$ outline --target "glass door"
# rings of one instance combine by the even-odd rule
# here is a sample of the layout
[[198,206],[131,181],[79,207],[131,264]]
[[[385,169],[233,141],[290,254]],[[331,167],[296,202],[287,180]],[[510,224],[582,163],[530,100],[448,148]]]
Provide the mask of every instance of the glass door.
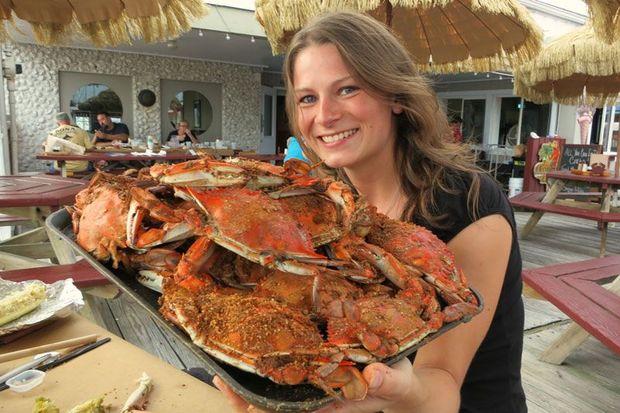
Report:
[[277,94],[275,88],[264,86],[262,88],[261,113],[261,126],[262,136],[258,151],[259,153],[266,154],[276,154],[276,98]]
[[486,103],[485,99],[463,99],[463,106],[462,115],[463,123],[462,130],[464,142],[468,142],[476,144],[481,144],[483,141],[484,132],[485,114]]

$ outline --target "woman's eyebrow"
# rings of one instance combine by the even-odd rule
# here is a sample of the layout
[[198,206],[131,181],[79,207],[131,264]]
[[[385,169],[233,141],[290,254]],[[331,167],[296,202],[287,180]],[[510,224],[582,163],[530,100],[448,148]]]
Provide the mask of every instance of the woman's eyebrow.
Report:
[[[354,79],[352,75],[348,75],[331,82],[332,86],[333,85],[337,84]],[[308,87],[303,87],[294,89],[295,94],[296,93],[304,93],[310,91],[314,90],[313,89]]]

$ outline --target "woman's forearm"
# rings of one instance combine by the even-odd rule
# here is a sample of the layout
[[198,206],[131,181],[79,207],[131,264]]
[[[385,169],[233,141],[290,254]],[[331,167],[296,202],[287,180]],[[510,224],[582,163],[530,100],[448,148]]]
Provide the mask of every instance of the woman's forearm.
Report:
[[383,411],[387,413],[457,413],[460,405],[460,389],[458,385],[451,374],[444,370],[433,368],[422,368],[413,368],[414,373],[413,386],[414,386],[407,399]]

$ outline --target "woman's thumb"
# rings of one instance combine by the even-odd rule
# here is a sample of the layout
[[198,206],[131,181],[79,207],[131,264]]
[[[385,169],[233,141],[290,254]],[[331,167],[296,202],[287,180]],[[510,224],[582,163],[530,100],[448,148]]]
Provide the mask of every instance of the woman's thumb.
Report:
[[364,369],[363,374],[369,385],[367,395],[387,399],[397,399],[401,397],[406,393],[411,390],[412,382],[412,376],[411,363],[406,359],[395,364],[391,367],[380,363],[375,363],[368,366]]

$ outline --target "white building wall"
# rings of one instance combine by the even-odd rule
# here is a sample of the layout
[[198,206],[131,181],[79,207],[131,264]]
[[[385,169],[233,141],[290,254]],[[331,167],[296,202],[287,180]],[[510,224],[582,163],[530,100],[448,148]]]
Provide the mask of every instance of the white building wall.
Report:
[[[166,57],[83,49],[48,47],[26,44],[18,44],[14,46],[15,60],[23,65],[23,74],[17,76],[16,109],[19,144],[19,159],[20,171],[41,170],[45,168],[44,162],[35,159],[35,154],[40,151],[40,146],[49,131],[55,127],[54,115],[60,110],[58,72],[65,71],[130,76],[132,80],[132,107],[123,109],[133,111],[134,128],[131,132],[133,136],[143,136],[154,133],[159,136],[161,127],[160,94],[160,79],[181,80],[218,83],[222,85],[222,136],[224,140],[234,141],[242,147],[257,148],[260,141],[260,106],[261,94],[260,69],[246,66]],[[142,107],[137,100],[138,91],[146,88],[153,90],[157,97],[157,103],[149,108]]]

